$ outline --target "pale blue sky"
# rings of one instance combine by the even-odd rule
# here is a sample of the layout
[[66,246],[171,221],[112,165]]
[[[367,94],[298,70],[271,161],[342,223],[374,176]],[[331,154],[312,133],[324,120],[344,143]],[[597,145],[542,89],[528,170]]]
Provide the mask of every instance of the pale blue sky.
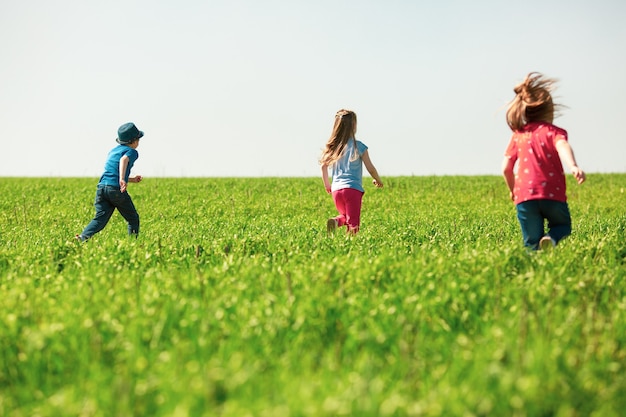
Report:
[[532,70],[560,79],[556,99],[569,107],[555,123],[568,130],[579,164],[588,172],[626,172],[626,137],[622,126],[626,116],[626,2],[622,0],[497,1],[321,0],[124,1],[60,0],[0,0],[0,139],[2,143],[0,176],[99,176],[120,124],[133,120],[145,133],[133,173],[147,176],[319,176],[317,159],[330,131],[336,109],[354,109],[359,119],[357,138],[369,145],[371,158],[382,175],[453,175],[500,174],[500,162],[511,133],[504,120],[504,107],[513,95],[512,88]]

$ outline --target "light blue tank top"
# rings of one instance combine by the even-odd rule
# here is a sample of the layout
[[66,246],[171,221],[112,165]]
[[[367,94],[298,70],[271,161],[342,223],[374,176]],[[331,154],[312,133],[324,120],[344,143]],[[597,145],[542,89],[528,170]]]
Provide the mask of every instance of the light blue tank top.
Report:
[[[349,188],[355,189],[364,192],[362,184],[362,160],[361,155],[369,148],[359,140],[350,139],[341,158],[332,165],[331,170],[332,178],[331,191]],[[355,148],[354,150],[355,141],[358,154],[354,156]]]

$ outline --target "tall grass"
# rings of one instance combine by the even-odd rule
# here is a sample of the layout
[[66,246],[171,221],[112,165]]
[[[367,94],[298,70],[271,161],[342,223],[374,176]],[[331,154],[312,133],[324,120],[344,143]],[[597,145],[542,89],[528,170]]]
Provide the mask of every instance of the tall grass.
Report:
[[401,177],[385,179],[385,189],[366,188],[360,234],[354,237],[326,234],[325,220],[336,212],[319,178],[147,179],[129,189],[141,216],[141,232],[138,240],[127,238],[124,222],[117,213],[104,231],[82,245],[72,239],[93,216],[94,180],[0,178],[0,415],[13,416],[247,416],[452,416],[544,416],[621,415],[626,408],[626,313],[625,278],[626,174],[595,174],[582,186],[568,183],[574,233],[551,253],[529,253],[522,248],[519,227],[503,179],[496,177]]

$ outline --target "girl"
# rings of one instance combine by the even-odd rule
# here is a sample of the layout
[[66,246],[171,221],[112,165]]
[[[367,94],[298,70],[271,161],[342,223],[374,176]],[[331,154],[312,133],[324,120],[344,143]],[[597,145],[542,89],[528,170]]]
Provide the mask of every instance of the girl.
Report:
[[[525,246],[534,250],[550,248],[557,245],[559,241],[571,233],[571,220],[566,197],[566,182],[561,161],[566,163],[579,185],[587,179],[584,171],[578,167],[572,149],[569,144],[566,131],[552,124],[555,112],[555,105],[552,100],[551,93],[555,81],[537,73],[530,73],[523,82],[513,89],[516,95],[508,107],[506,115],[508,125],[514,133],[506,150],[502,166],[502,171],[512,199],[516,205],[517,216],[520,223]],[[548,223],[548,233],[544,235],[544,218]],[[513,168],[518,161],[516,174]]]
[[81,242],[85,241],[105,227],[116,208],[128,223],[128,234],[136,237],[139,232],[139,216],[131,198],[127,191],[127,182],[139,183],[142,179],[140,175],[132,177],[129,176],[132,166],[139,156],[136,150],[139,145],[139,140],[145,135],[132,123],[126,123],[119,128],[117,141],[119,145],[114,148],[109,152],[104,171],[98,184],[95,201],[95,216],[80,235],[76,235],[76,239]]
[[[373,184],[379,188],[383,188],[383,183],[370,159],[367,146],[355,139],[357,124],[356,113],[343,109],[336,112],[333,130],[320,159],[323,181],[327,193],[332,193],[333,199],[339,215],[327,221],[327,229],[329,233],[334,232],[336,228],[346,225],[348,233],[355,234],[359,231],[361,206],[364,190],[362,184],[362,163],[373,178]],[[329,181],[329,167],[332,173],[332,187]]]

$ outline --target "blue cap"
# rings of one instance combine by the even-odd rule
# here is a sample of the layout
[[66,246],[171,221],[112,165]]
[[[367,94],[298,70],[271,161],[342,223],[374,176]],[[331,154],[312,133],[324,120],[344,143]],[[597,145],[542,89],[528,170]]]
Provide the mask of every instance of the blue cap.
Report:
[[116,141],[121,144],[128,144],[139,138],[143,137],[144,133],[137,128],[134,123],[130,122],[126,123],[119,127],[118,132],[118,136]]

